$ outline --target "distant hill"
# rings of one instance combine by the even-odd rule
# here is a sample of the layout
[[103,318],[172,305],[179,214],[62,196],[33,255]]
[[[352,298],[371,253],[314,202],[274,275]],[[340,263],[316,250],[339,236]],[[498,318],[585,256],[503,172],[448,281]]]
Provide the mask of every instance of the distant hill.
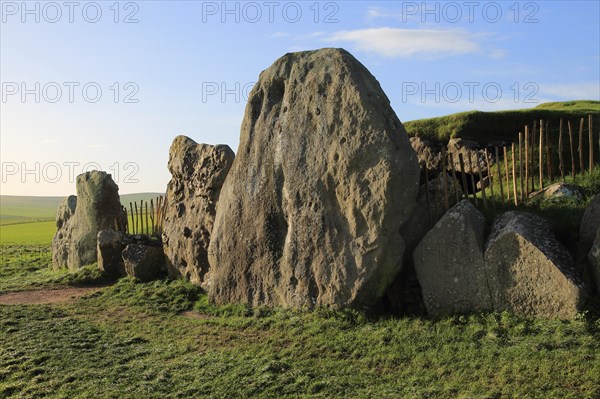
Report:
[[[54,220],[57,208],[61,201],[65,197],[25,196],[16,196],[0,195],[0,225],[41,221]],[[141,200],[148,201],[151,199],[164,194],[158,193],[138,193],[134,194],[125,194],[120,196],[122,204],[128,207],[130,202],[139,202]]]
[[418,136],[432,141],[445,142],[452,138],[465,138],[477,141],[514,141],[519,131],[523,132],[524,127],[527,123],[531,128],[533,121],[542,119],[550,122],[550,132],[556,137],[558,131],[560,118],[564,119],[565,134],[567,127],[566,121],[569,120],[574,124],[573,129],[578,132],[580,117],[586,117],[585,129],[587,129],[587,115],[592,115],[594,129],[598,129],[600,125],[600,101],[582,100],[578,101],[543,103],[534,108],[517,110],[491,112],[471,111],[458,113],[440,117],[403,122],[405,128],[410,136]]

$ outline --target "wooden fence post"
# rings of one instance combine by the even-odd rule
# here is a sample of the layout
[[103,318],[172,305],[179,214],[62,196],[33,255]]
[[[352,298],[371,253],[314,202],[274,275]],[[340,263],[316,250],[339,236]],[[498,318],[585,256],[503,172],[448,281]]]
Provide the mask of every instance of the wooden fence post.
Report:
[[447,179],[446,166],[446,149],[444,146],[442,149],[442,166],[441,164],[442,171],[441,175],[443,180],[444,196],[444,200],[445,210],[447,211],[449,208],[448,187]]
[[539,151],[539,182],[540,190],[544,189],[543,188],[543,174],[544,162],[543,155],[544,151],[543,140],[544,136],[543,131],[543,120],[540,120],[540,130]]
[[150,200],[150,216],[152,228],[152,235],[154,235],[156,230],[155,226],[154,209],[154,202],[152,198]]
[[490,156],[487,148],[484,149],[484,150],[486,166],[487,166],[488,175],[488,179],[490,184],[490,199],[492,206],[493,209],[495,209],[494,182],[494,179],[492,169],[493,169],[490,162]]
[[457,185],[458,185],[456,175],[454,164],[453,156],[450,152],[450,154],[448,154],[449,158],[449,161],[451,169],[453,180],[453,185],[455,193],[456,202],[458,203],[460,200]]
[[516,166],[515,147],[515,143],[512,143],[512,170],[513,186],[514,202],[515,206],[518,206],[517,182],[516,177]]
[[546,127],[545,131],[546,137],[546,151],[547,161],[546,159],[547,165],[547,174],[551,182],[553,179],[553,161],[552,148],[552,144],[549,121],[546,121]]
[[458,153],[459,159],[459,163],[461,175],[461,179],[463,184],[464,194],[464,198],[468,200],[469,199],[468,192],[468,187],[467,180],[465,172],[465,168],[464,161],[462,153]]
[[525,192],[524,194],[523,169],[523,133],[519,131],[518,139],[519,137],[519,152],[518,150],[519,156],[519,185],[521,198],[521,202],[525,201],[524,200]]
[[135,235],[135,226],[133,218],[134,216],[133,210],[133,206],[131,202],[130,201],[130,206],[131,214],[130,212],[131,220],[131,234]]
[[500,188],[501,202],[502,207],[504,207],[504,199],[503,180],[501,170],[499,154],[499,150],[497,146],[495,148],[495,155],[497,167],[498,175],[498,179]]
[[509,178],[510,172],[508,160],[508,154],[506,146],[503,147],[503,152],[505,164],[506,177],[507,191],[507,200],[510,201],[510,193],[511,191],[510,186],[510,182]]
[[530,160],[531,164],[531,191],[535,191],[535,179],[536,181],[535,174],[535,150],[537,142],[537,138],[536,134],[537,128],[537,120],[534,120],[533,123],[532,137],[531,144],[531,156]]
[[575,170],[576,168],[575,163],[575,159],[573,143],[573,135],[571,121],[567,121],[568,127],[569,136],[570,144],[571,167],[571,173],[573,178],[575,178]]
[[139,213],[140,219],[140,234],[144,235],[144,226],[143,209],[143,200],[140,200],[140,215]]
[[135,234],[137,235],[139,233],[138,226],[138,215],[137,202],[134,201],[135,215]]
[[471,172],[470,174],[473,193],[473,197],[475,202],[475,205],[478,206],[478,202],[476,194],[476,188],[475,179],[474,175],[475,171],[472,164],[472,157],[470,154],[468,157],[468,162],[469,168]]
[[563,148],[563,120],[564,119],[560,118],[559,129],[559,168],[560,170],[561,180],[564,180],[564,174],[565,176],[564,169]]
[[477,163],[478,175],[479,175],[481,188],[483,204],[484,205],[484,209],[488,209],[486,194],[486,190],[481,169],[481,164],[478,159],[476,159]]
[[594,164],[594,148],[592,124],[592,117],[591,113],[588,117],[589,139],[589,170],[590,174],[593,170]]
[[524,147],[525,155],[525,192],[528,197],[529,192],[530,194],[529,187],[529,134],[528,127],[526,124],[525,129],[525,134],[524,138],[525,142],[525,149]]
[[579,152],[580,168],[580,172],[584,172],[585,170],[585,163],[583,157],[583,134],[584,122],[584,118],[580,119],[579,140]]
[[146,230],[146,234],[149,235],[150,235],[150,229],[148,221],[149,217],[148,212],[148,203],[146,200],[145,205],[145,214]]

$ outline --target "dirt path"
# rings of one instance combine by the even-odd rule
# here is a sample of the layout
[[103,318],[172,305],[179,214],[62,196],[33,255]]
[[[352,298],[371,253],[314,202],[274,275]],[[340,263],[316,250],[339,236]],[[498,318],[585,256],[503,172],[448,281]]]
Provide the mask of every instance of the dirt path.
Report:
[[66,288],[33,290],[27,291],[13,292],[4,294],[0,294],[0,305],[42,304],[48,304],[68,302],[75,300],[85,295],[99,291],[103,287],[83,287],[79,288],[70,287]]

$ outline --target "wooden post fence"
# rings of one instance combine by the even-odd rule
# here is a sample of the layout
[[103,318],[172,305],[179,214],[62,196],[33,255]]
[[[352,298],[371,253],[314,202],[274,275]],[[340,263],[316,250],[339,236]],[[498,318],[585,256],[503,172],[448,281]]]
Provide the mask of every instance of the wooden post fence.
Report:
[[583,134],[584,122],[584,118],[580,119],[579,140],[579,152],[580,168],[580,172],[583,172],[585,169],[585,164],[583,156]]
[[473,198],[476,206],[478,206],[478,202],[476,194],[476,190],[475,177],[474,178],[475,171],[473,167],[471,153],[468,157],[468,163],[470,172],[473,195]]
[[573,143],[573,133],[572,128],[571,121],[567,121],[568,127],[569,136],[570,144],[571,167],[571,172],[573,179],[575,176],[575,170],[576,168],[575,163],[575,159]]
[[564,169],[563,148],[563,120],[564,119],[560,118],[559,127],[559,166],[561,178],[561,180],[564,180],[564,174],[565,176]]
[[515,206],[518,206],[517,182],[516,177],[516,170],[515,143],[512,143],[512,170],[513,186],[514,202]]
[[524,183],[523,178],[524,174],[523,155],[523,135],[520,131],[518,136],[519,142],[519,152],[518,150],[519,156],[519,185],[521,198],[521,202],[523,202],[525,197],[524,188]]
[[483,203],[484,207],[484,209],[488,209],[487,203],[486,192],[485,184],[483,179],[483,175],[481,169],[481,164],[478,159],[476,159],[477,163],[477,168],[480,181],[482,196]]
[[592,119],[592,115],[588,116],[589,139],[589,170],[590,174],[593,170],[594,166],[594,144],[593,140]]
[[490,189],[492,208],[495,209],[494,184],[494,180],[492,172],[492,166],[491,166],[489,153],[487,148],[485,148],[484,152],[485,156],[486,164],[488,172],[488,177],[490,185]]
[[469,199],[468,194],[468,186],[465,172],[465,168],[463,156],[461,153],[458,154],[459,158],[459,164],[461,175],[462,185],[463,183],[464,197],[465,199]]
[[506,146],[503,147],[503,152],[505,164],[506,177],[507,195],[507,200],[510,201],[510,177],[509,179],[510,172],[508,160],[508,155]]
[[457,181],[455,169],[453,156],[452,154],[448,154],[449,158],[449,161],[451,169],[453,180],[453,185],[455,193],[456,202],[460,201],[457,185]]
[[529,187],[529,134],[528,127],[526,124],[525,129],[525,138],[524,136],[525,144],[525,184],[526,194],[527,196],[530,192]]
[[503,208],[504,206],[504,198],[503,181],[500,163],[499,153],[499,149],[496,145],[495,150],[495,155],[497,167],[498,175],[498,179],[500,188],[501,202]]
[[544,161],[543,157],[544,149],[543,143],[544,141],[543,126],[543,122],[544,121],[540,120],[540,130],[539,151],[539,182],[540,190],[543,189],[543,169]]

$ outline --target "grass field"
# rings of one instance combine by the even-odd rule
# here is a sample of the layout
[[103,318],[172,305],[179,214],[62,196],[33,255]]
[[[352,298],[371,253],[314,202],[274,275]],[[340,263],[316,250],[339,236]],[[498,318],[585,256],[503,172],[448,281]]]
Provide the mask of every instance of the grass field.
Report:
[[[0,225],[46,221],[54,220],[57,208],[64,197],[25,196],[10,196],[2,195],[0,198]],[[137,194],[129,194],[121,195],[121,203],[128,208],[130,202],[138,202],[142,200],[146,201],[157,197],[160,193],[139,193]]]
[[[0,225],[0,294],[35,289],[59,289],[71,286],[103,286],[102,290],[76,301],[49,305],[0,305],[0,398],[92,398],[145,399],[162,398],[398,398],[485,399],[513,398],[600,399],[600,320],[593,308],[571,321],[526,318],[503,313],[448,317],[436,320],[420,317],[402,317],[351,310],[318,309],[312,312],[261,307],[250,309],[242,305],[213,306],[199,287],[184,281],[167,279],[143,284],[128,278],[108,282],[93,263],[73,273],[51,270],[50,242],[55,230],[54,221],[31,222],[43,218],[43,206],[26,202],[9,204],[2,196],[2,212],[30,222]],[[559,229],[559,237],[574,254],[578,227],[585,205],[600,188],[600,168],[593,173],[580,174],[573,182],[582,186],[586,200],[582,202],[533,200],[523,209],[543,215]],[[151,198],[122,196],[122,202]],[[490,221],[499,210],[490,210],[485,214]],[[561,109],[564,105],[544,105]]]
[[[571,322],[518,318],[505,313],[447,318],[436,321],[419,318],[391,318],[352,311],[334,311],[323,309],[312,312],[259,308],[251,310],[241,306],[212,307],[198,288],[183,281],[162,281],[143,284],[124,278],[114,285],[73,304],[26,306],[0,306],[0,398],[187,398],[572,398],[597,398],[600,394],[600,322],[583,317]],[[60,280],[60,276],[40,276],[48,280]]]
[[0,245],[11,244],[50,244],[56,231],[56,225],[54,221],[32,222],[4,225],[0,225]]
[[463,138],[484,141],[515,141],[519,131],[523,132],[524,126],[529,125],[531,130],[533,121],[543,119],[550,122],[551,131],[553,140],[558,140],[558,130],[560,118],[576,123],[574,128],[578,130],[578,122],[581,117],[585,117],[585,128],[587,129],[587,117],[592,114],[594,127],[598,128],[600,121],[600,101],[570,101],[541,104],[534,108],[517,110],[492,112],[470,111],[439,117],[403,122],[409,135],[416,135],[433,141],[446,142],[451,138]]

